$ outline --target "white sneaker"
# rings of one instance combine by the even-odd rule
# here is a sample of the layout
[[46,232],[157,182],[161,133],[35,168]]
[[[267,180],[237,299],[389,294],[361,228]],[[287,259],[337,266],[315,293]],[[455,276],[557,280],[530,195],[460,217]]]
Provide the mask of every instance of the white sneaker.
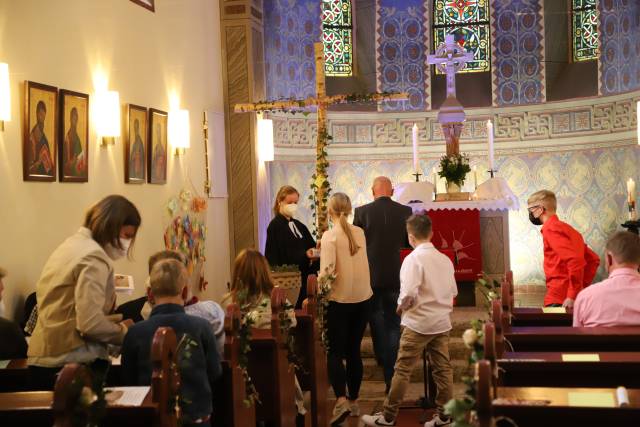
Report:
[[355,400],[354,402],[350,402],[350,416],[353,417],[359,417],[360,415],[360,411],[358,403]]
[[386,421],[383,412],[379,412],[373,415],[362,415],[361,420],[366,426],[395,426],[395,421]]
[[335,404],[333,411],[333,415],[330,422],[331,427],[339,426],[349,417],[350,413],[350,409],[349,402],[345,400],[339,404]]
[[427,421],[424,425],[424,427],[431,427],[450,426],[452,423],[452,418],[447,418],[446,420],[442,420],[439,415],[440,414],[435,414],[431,421]]

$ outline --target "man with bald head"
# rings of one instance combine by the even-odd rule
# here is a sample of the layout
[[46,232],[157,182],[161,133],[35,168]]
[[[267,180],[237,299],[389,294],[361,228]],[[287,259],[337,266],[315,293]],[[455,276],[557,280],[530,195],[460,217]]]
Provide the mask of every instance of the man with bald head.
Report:
[[393,188],[390,178],[383,176],[375,178],[372,187],[373,202],[355,209],[353,224],[362,228],[365,232],[373,293],[370,323],[372,338],[377,359],[383,364],[385,381],[388,390],[392,378],[398,349],[400,333],[400,318],[396,312],[400,286],[400,249],[407,247],[406,220],[412,215],[412,209],[392,200]]

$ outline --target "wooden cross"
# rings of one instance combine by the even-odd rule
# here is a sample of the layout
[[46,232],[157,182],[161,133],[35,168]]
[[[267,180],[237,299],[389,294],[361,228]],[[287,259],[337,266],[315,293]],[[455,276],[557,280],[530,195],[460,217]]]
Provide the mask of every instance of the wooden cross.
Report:
[[[325,67],[323,42],[314,43],[315,57],[316,83],[316,96],[307,98],[303,100],[288,100],[268,102],[249,103],[235,104],[234,113],[242,113],[280,110],[285,111],[309,108],[313,106],[317,106],[317,132],[316,155],[316,169],[314,185],[314,197],[315,205],[317,238],[321,237],[322,233],[328,229],[327,206],[327,200],[330,189],[327,172],[326,147],[329,137],[327,126],[327,107],[332,104],[342,104],[362,101],[364,99],[354,99],[354,95],[341,95],[327,96],[325,86]],[[388,100],[406,100],[408,96],[406,93],[396,93],[392,94],[380,93],[376,93],[364,96],[366,101],[373,102]]]

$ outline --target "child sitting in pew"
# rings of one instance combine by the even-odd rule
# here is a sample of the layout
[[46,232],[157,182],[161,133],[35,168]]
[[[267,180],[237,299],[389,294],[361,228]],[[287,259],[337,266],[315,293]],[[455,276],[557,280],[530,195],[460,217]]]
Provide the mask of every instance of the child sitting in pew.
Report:
[[[231,285],[228,293],[223,297],[221,304],[225,309],[230,303],[235,302],[239,304],[242,311],[253,320],[253,327],[257,329],[270,329],[272,313],[271,306],[271,292],[274,286],[271,278],[269,265],[267,259],[258,251],[254,249],[244,249],[239,253],[234,262]],[[306,411],[302,392],[296,377],[296,393],[295,402],[299,416],[297,422],[300,423],[304,421],[303,417]],[[291,308],[286,311],[292,327],[296,327],[295,309]]]
[[389,392],[384,402],[383,411],[372,415],[365,415],[361,418],[366,426],[394,426],[405,393],[409,384],[413,367],[425,348],[433,369],[433,376],[437,389],[435,401],[437,408],[437,413],[432,420],[425,422],[424,427],[450,426],[453,420],[444,413],[444,405],[453,397],[453,374],[448,350],[449,333],[452,328],[450,316],[453,309],[453,298],[458,294],[454,273],[454,267],[450,259],[435,248],[431,241],[433,235],[431,219],[426,215],[413,215],[407,221],[407,231],[410,245],[414,248],[413,252],[405,258],[400,271],[400,292],[397,311],[401,316],[402,333],[394,373]]
[[640,274],[638,270],[640,263],[640,238],[636,234],[626,231],[620,231],[612,235],[607,242],[605,248],[605,265],[610,277],[599,283],[593,284],[578,294],[573,311],[573,326],[595,327],[600,326],[640,326]]
[[189,346],[188,357],[184,353],[178,355],[181,379],[180,398],[184,419],[183,426],[192,426],[209,427],[212,410],[212,393],[211,382],[221,375],[221,366],[214,335],[208,322],[204,319],[186,314],[184,307],[188,294],[188,274],[183,264],[175,259],[167,259],[156,263],[151,272],[150,279],[149,300],[155,302],[149,318],[130,327],[122,345],[122,368],[123,380],[128,384],[149,385],[151,381],[150,349],[153,337],[158,327],[167,326],[172,327],[180,341],[186,336],[192,342]]

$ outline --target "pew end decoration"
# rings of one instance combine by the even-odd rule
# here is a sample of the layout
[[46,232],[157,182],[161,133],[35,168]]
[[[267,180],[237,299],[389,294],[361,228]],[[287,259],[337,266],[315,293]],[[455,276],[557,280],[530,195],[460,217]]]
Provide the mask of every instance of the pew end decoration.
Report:
[[295,265],[281,265],[272,267],[271,275],[275,286],[283,289],[286,293],[287,300],[292,304],[296,304],[300,293],[302,282],[299,266]]
[[317,314],[321,330],[321,341],[326,351],[329,351],[329,345],[327,319],[329,303],[329,298],[332,286],[336,279],[336,275],[334,265],[332,264],[325,268],[324,272],[320,276],[318,280],[317,305]]
[[98,426],[105,415],[107,403],[105,398],[104,383],[104,377],[99,375],[93,376],[89,368],[83,365],[75,363],[71,363],[64,366],[59,375],[55,385],[54,398],[52,404],[52,408],[54,419],[54,427],[77,426]]
[[239,343],[238,365],[242,372],[245,384],[245,394],[244,403],[247,408],[260,402],[258,393],[249,374],[248,368],[249,360],[248,355],[251,350],[251,344],[252,330],[256,322],[255,317],[252,313],[247,310],[248,303],[247,292],[242,285],[238,288],[242,290],[235,294],[234,303],[229,305],[227,309],[227,317],[239,316],[239,327],[237,336]]
[[303,364],[296,351],[296,347],[295,336],[292,330],[294,326],[290,313],[295,313],[295,308],[290,302],[288,298],[288,294],[284,288],[274,287],[271,298],[272,316],[277,316],[279,321],[279,332],[284,339],[286,344],[288,361],[292,364],[297,371],[303,371]]
[[482,296],[484,300],[484,305],[488,315],[490,315],[491,311],[491,305],[493,300],[500,298],[501,292],[501,286],[500,282],[494,279],[489,278],[483,271],[479,278],[475,281],[476,288]]
[[161,327],[156,330],[151,345],[151,357],[152,375],[151,379],[152,389],[152,398],[153,402],[158,404],[159,411],[160,427],[172,427],[177,426],[182,414],[180,406],[180,378],[178,364],[178,352],[176,335],[172,328],[168,327]]

